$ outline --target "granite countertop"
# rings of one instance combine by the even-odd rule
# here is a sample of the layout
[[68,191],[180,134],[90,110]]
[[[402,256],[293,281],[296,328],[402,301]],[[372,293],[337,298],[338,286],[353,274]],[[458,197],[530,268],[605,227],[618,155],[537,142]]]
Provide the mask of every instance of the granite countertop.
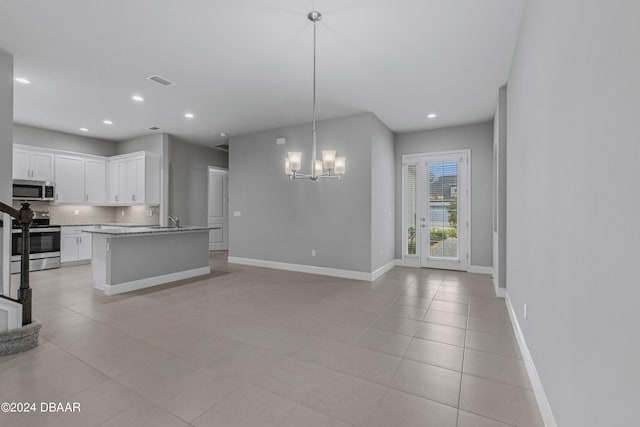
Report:
[[153,225],[137,223],[78,223],[76,224],[51,224],[54,225],[64,227],[79,227],[100,226],[131,227],[153,227],[158,225]]
[[110,227],[106,229],[96,227],[84,229],[81,231],[90,233],[114,236],[141,235],[145,235],[173,233],[179,233],[205,231],[219,229],[222,227],[218,226],[190,226],[170,227],[152,226],[124,227]]

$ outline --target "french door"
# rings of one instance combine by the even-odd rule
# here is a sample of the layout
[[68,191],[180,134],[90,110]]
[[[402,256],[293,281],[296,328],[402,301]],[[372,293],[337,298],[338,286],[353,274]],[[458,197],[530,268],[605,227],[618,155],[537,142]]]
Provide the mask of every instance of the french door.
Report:
[[[432,154],[404,156],[406,183],[405,191],[407,227],[407,254],[415,253],[416,260],[421,267],[467,271],[469,263],[468,255],[469,249],[469,211],[470,207],[469,176],[469,150]],[[417,240],[418,244],[411,246],[411,242]]]

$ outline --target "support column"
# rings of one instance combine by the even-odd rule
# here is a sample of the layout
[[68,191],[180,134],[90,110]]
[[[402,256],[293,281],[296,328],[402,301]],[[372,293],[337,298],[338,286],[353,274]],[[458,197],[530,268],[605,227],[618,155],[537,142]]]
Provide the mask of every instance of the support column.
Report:
[[[12,192],[12,170],[13,146],[13,55],[0,49],[0,200],[11,204]],[[0,293],[8,296],[10,283],[11,231],[11,220],[8,215],[1,214],[4,225],[0,230]]]

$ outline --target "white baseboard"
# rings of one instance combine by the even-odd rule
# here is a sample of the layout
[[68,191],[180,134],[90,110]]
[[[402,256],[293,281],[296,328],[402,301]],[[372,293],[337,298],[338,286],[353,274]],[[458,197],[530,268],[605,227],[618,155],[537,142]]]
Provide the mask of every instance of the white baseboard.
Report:
[[467,270],[469,273],[486,274],[493,275],[493,268],[491,267],[483,266],[479,266],[469,265]]
[[396,266],[396,261],[395,259],[390,261],[373,272],[371,274],[371,281],[375,280],[384,274],[392,269]]
[[199,268],[172,273],[152,277],[113,285],[104,284],[104,291],[106,295],[114,295],[122,293],[176,281],[209,274],[211,273],[211,267],[203,267]]
[[253,259],[229,256],[228,263],[246,265],[283,270],[330,276],[357,280],[370,281],[374,280],[374,274],[379,276],[395,266],[395,260],[388,263],[379,269],[372,273],[313,266]]
[[509,315],[511,320],[514,332],[517,339],[526,369],[533,389],[543,422],[546,427],[558,427],[552,412],[551,407],[538,374],[533,360],[531,356],[512,304],[507,291],[504,292]]
[[396,262],[398,266],[411,267],[419,268],[421,267],[420,260],[419,258],[404,258],[402,259],[397,259]]

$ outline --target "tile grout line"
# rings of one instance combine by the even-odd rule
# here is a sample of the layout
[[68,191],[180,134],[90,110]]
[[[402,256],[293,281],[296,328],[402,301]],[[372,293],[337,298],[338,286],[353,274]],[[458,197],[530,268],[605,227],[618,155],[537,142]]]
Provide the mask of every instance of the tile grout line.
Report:
[[461,368],[460,375],[459,389],[458,398],[458,410],[456,416],[456,427],[459,423],[460,407],[462,391],[462,386],[464,374],[464,361],[465,361],[467,342],[466,344],[467,333],[469,322],[470,308],[471,302],[469,297],[469,301],[467,309],[467,318],[464,331],[465,331],[464,336],[464,344],[463,351]]

